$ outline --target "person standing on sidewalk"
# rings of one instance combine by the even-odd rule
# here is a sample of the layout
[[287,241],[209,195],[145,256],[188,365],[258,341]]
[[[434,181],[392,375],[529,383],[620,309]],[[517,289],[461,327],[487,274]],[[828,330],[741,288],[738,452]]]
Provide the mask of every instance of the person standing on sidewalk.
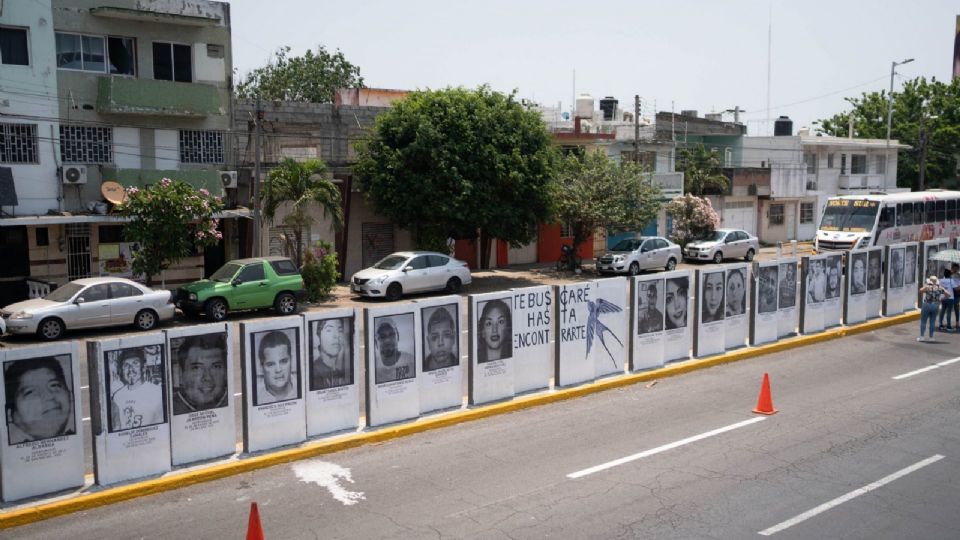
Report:
[[953,281],[953,298],[954,296],[953,309],[955,326],[960,332],[960,264],[952,262],[950,270]]
[[[943,273],[943,278],[939,281],[939,285],[944,289],[944,294],[941,301],[941,307],[939,315],[939,329],[941,332],[952,331],[951,317],[952,317],[954,302],[954,289],[955,283],[950,270],[944,268]],[[944,318],[946,318],[946,325],[944,325]]]
[[[932,275],[927,278],[924,286],[920,288],[921,298],[920,334],[917,340],[918,342],[929,341],[933,340],[935,322],[940,303],[945,291],[940,285],[936,276]],[[929,337],[924,339],[924,333],[929,323]]]

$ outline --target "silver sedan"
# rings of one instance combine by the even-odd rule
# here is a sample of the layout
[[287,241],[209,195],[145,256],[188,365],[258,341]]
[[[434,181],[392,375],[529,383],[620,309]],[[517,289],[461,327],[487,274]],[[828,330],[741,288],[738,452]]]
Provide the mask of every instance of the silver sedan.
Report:
[[105,277],[79,279],[68,283],[53,291],[44,298],[32,299],[8,305],[0,311],[10,334],[36,334],[43,339],[52,340],[60,338],[67,329],[89,328],[111,326],[132,325],[141,330],[151,330],[161,321],[172,320],[175,310],[170,291],[151,289],[131,280],[121,278]]

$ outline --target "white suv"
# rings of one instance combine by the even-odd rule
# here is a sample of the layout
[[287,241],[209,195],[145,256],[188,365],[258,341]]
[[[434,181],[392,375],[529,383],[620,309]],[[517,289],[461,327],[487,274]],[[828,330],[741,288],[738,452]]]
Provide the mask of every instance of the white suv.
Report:
[[722,263],[724,259],[741,258],[751,262],[759,249],[759,243],[757,237],[751,235],[745,231],[736,229],[717,229],[709,238],[688,243],[684,249],[684,259],[703,261],[712,261],[718,264]]

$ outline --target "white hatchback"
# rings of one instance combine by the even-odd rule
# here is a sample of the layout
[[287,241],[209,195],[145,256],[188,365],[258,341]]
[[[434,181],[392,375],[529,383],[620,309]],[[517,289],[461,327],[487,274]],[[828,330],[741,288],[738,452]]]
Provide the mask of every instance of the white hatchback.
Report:
[[425,251],[405,251],[391,254],[375,264],[354,274],[350,280],[351,291],[356,294],[374,297],[384,297],[388,300],[397,300],[407,293],[443,290],[451,294],[459,292],[462,286],[472,283],[471,273],[467,263],[441,253]]

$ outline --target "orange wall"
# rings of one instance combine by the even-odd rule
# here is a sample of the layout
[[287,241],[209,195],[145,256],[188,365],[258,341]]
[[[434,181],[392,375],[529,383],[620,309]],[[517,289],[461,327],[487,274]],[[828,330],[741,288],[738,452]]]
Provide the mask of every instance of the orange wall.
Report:
[[[562,244],[571,244],[573,240],[571,237],[560,238],[560,224],[551,225],[541,224],[538,231],[538,262],[545,263],[554,262],[559,258],[561,253],[560,249]],[[589,235],[581,244],[578,249],[578,255],[583,259],[592,259],[594,255],[593,252],[593,236]]]
[[454,257],[458,259],[466,262],[471,270],[477,269],[478,256],[476,243],[472,240],[455,240]]

